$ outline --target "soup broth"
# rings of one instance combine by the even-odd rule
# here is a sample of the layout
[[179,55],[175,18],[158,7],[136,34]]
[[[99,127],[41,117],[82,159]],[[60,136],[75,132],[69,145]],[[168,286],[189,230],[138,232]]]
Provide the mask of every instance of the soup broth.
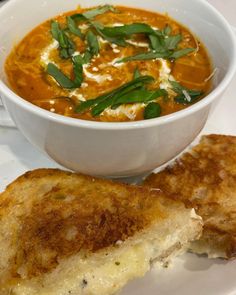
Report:
[[189,30],[168,16],[148,11],[125,7],[115,7],[106,5],[85,10],[79,7],[76,11],[63,14],[41,24],[31,31],[12,51],[6,61],[5,68],[10,86],[18,95],[37,106],[54,113],[79,119],[112,122],[132,121],[153,118],[166,115],[183,109],[195,103],[204,97],[211,89],[211,75],[212,69],[210,59],[204,46]]

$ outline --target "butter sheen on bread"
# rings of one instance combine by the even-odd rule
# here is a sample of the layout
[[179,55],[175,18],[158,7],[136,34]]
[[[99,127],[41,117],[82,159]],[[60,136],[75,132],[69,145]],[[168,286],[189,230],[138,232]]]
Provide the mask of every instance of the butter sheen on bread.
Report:
[[199,238],[202,228],[202,222],[192,209],[186,209],[182,203],[168,199],[161,192],[144,188],[112,182],[78,174],[54,169],[39,169],[34,171],[28,172],[9,185],[0,197],[0,294],[23,295],[94,295],[110,295],[116,293],[130,280],[144,275],[150,268],[150,264],[154,261],[161,264],[183,251],[190,241]]

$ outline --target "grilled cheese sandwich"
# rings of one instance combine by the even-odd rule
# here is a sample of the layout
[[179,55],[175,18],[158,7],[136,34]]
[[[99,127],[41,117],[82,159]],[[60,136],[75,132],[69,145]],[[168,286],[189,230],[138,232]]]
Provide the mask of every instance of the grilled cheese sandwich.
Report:
[[173,199],[183,201],[188,208],[195,208],[197,214],[203,218],[204,226],[202,238],[191,244],[190,250],[200,254],[206,254],[211,258],[222,257],[220,258],[232,259],[236,257],[236,137],[232,136],[216,135],[203,136],[200,143],[184,155],[173,164],[157,174],[153,174],[146,179],[144,185],[162,190],[168,196]]
[[168,199],[160,191],[98,179],[83,175],[54,169],[39,169],[25,174],[12,183],[0,196],[0,294],[23,295],[96,295],[100,294],[107,295],[115,294],[130,280],[144,275],[150,268],[150,264],[154,262],[162,264],[183,251],[190,241],[199,238],[202,228],[202,222],[200,217],[196,215],[192,209],[186,209],[182,203]]

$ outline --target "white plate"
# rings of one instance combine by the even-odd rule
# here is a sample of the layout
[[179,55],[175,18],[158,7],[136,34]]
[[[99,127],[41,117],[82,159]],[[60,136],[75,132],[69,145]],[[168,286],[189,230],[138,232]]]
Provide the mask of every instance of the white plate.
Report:
[[[186,254],[176,259],[168,269],[157,269],[154,267],[144,278],[135,280],[127,285],[123,290],[120,295],[194,295],[236,295],[236,261],[227,262],[218,259],[210,260],[204,257],[199,257],[193,254]],[[0,191],[4,190],[5,186],[21,174],[28,170],[43,167],[61,167],[46,156],[39,152],[30,144],[26,140],[16,129],[0,127]],[[214,133],[218,133],[236,135],[236,75],[229,88],[211,114],[207,124],[201,134]]]

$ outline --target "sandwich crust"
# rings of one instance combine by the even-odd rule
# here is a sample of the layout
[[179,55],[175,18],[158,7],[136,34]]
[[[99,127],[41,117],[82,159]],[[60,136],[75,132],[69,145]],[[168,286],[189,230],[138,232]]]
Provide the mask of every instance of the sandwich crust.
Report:
[[138,233],[153,223],[157,223],[169,218],[185,207],[179,202],[173,202],[164,197],[162,193],[145,188],[122,184],[55,169],[40,169],[28,172],[9,185],[4,193],[0,194],[0,231],[1,235],[0,244],[2,249],[9,247],[10,251],[5,258],[0,259],[0,276],[5,283],[8,277],[30,279],[51,272],[62,260],[70,257],[77,253],[82,253],[85,257],[109,247],[117,247],[117,243],[124,241]]
[[161,189],[164,193],[168,194],[170,198],[183,201],[188,208],[193,207],[199,215],[203,218],[204,226],[203,234],[200,240],[193,243],[191,247],[194,252],[201,253],[206,253],[211,257],[221,257],[229,259],[236,257],[236,137],[232,136],[218,135],[211,135],[203,136],[200,143],[180,158],[173,164],[157,174],[153,174],[145,180],[144,185],[147,186]]

